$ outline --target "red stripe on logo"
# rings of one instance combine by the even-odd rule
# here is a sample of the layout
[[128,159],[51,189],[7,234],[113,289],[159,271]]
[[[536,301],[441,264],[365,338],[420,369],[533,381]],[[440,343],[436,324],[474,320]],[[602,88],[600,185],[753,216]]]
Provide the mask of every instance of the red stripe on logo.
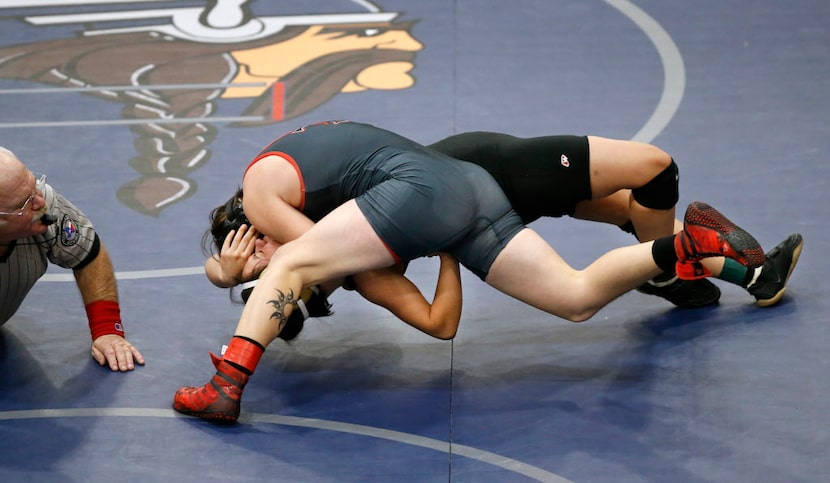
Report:
[[277,121],[284,120],[284,84],[281,82],[275,82],[272,86],[272,98],[271,119]]

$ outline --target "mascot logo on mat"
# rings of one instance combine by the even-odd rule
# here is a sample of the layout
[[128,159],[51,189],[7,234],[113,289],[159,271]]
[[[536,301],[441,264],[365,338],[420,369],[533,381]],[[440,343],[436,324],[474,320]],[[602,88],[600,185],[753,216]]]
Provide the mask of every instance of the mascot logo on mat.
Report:
[[[137,0],[132,2],[91,0],[4,0],[0,5],[0,19],[18,19],[37,28],[83,27],[76,37],[58,38],[14,45],[0,45],[0,79],[20,79],[58,86],[60,91],[82,93],[123,105],[120,123],[130,124],[137,153],[128,163],[139,175],[119,188],[118,200],[135,210],[155,217],[165,208],[186,198],[196,192],[196,183],[189,177],[208,160],[216,129],[211,123],[222,122],[238,127],[276,123],[311,112],[341,93],[355,93],[372,89],[397,90],[412,87],[415,56],[423,47],[410,33],[413,22],[394,22],[401,13],[384,11],[369,0],[327,0],[322,2],[230,0],[181,1]],[[222,100],[229,105],[244,104],[231,118],[215,115]],[[278,10],[278,15],[254,14],[254,8]],[[308,13],[324,8],[327,13]],[[38,125],[62,124],[44,121]]]

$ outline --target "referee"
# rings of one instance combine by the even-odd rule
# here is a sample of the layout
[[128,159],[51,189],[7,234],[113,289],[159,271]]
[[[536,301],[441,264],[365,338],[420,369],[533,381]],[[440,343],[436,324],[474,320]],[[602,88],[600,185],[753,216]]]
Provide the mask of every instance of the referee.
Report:
[[0,325],[5,324],[15,313],[35,283],[46,271],[49,262],[72,270],[86,310],[92,340],[91,355],[101,365],[108,365],[112,371],[129,371],[134,369],[136,364],[144,364],[143,355],[126,339],[120,313],[116,282],[110,257],[88,218],[66,199],[45,182],[46,176],[32,172],[8,149],[0,147]]

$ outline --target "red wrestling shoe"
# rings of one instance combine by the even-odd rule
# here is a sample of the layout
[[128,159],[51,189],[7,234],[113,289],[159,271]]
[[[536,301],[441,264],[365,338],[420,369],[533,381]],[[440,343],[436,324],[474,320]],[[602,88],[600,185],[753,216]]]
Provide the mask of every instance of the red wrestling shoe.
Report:
[[234,423],[238,418],[240,411],[240,400],[244,388],[250,377],[223,360],[219,360],[216,365],[217,371],[208,383],[200,387],[182,387],[177,390],[173,402],[173,408],[181,413],[220,423]]
[[240,401],[243,390],[259,361],[264,349],[259,343],[247,338],[235,336],[231,340],[222,358],[210,353],[211,361],[216,369],[216,373],[207,384],[200,387],[180,387],[174,396],[173,407],[176,411],[218,423],[234,423],[238,418],[240,411]]
[[676,272],[679,278],[685,280],[693,280],[711,276],[711,272],[700,262],[703,258],[724,256],[731,258],[750,268],[756,268],[764,264],[765,256],[762,248],[753,236],[733,223],[714,208],[703,202],[693,202],[688,206],[684,219],[684,229],[675,236],[675,248],[678,258]]

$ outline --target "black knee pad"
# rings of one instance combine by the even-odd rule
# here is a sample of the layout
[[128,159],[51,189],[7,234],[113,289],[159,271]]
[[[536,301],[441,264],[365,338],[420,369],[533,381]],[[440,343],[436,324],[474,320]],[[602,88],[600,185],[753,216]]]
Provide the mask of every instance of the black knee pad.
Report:
[[643,186],[632,190],[633,197],[641,205],[648,208],[662,210],[666,210],[674,207],[679,199],[679,173],[677,165],[672,159],[671,164],[663,171]]

